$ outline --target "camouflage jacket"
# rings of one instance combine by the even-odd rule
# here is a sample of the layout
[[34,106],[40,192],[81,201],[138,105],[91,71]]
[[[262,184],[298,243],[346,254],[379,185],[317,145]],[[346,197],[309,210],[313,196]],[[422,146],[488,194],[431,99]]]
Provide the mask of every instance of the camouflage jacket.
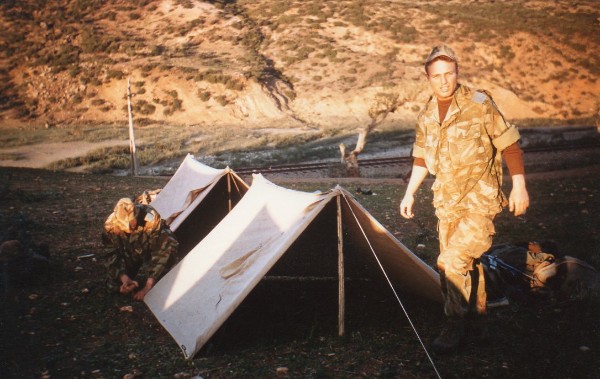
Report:
[[448,220],[455,219],[465,212],[475,212],[488,215],[494,215],[500,212],[507,201],[501,190],[502,182],[502,160],[500,152],[520,139],[519,131],[507,122],[499,111],[491,98],[486,92],[474,90],[459,84],[444,121],[440,124],[437,100],[434,96],[418,117],[418,123],[413,151],[413,156],[423,158],[430,173],[437,177],[431,189],[435,192],[433,202],[438,218]]
[[103,240],[106,244],[111,245],[114,249],[113,253],[108,262],[109,275],[116,279],[122,274],[130,271],[131,267],[141,267],[145,262],[144,272],[148,277],[158,278],[162,275],[169,261],[177,252],[179,244],[175,236],[155,209],[149,205],[135,204],[139,211],[137,218],[137,226],[136,230],[123,231],[117,225],[114,213],[109,216],[104,225]]

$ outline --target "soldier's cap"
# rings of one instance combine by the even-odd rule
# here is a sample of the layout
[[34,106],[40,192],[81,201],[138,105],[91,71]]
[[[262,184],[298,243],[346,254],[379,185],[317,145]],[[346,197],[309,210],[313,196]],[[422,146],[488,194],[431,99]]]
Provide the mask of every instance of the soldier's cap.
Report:
[[121,230],[125,231],[129,231],[130,229],[131,222],[137,218],[138,209],[130,198],[121,198],[117,203],[114,209],[115,220],[117,225]]
[[449,47],[445,45],[439,45],[434,47],[433,48],[429,55],[426,59],[425,64],[425,68],[433,61],[438,58],[442,56],[446,57],[455,62],[459,62],[453,50]]

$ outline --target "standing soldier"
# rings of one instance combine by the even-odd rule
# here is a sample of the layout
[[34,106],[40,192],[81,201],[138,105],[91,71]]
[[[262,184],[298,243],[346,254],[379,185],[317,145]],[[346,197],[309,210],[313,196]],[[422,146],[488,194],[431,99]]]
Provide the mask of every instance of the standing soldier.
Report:
[[114,249],[109,257],[107,265],[108,273],[108,285],[110,289],[118,289],[121,294],[129,294],[140,286],[134,279],[144,265],[143,273],[147,278],[145,286],[134,294],[134,299],[141,300],[165,271],[168,266],[172,265],[177,253],[179,244],[174,235],[155,209],[151,205],[135,204],[128,198],[122,198],[117,203],[112,214],[108,218],[104,225],[103,240],[105,244],[110,244]]
[[414,161],[412,173],[400,206],[400,214],[406,218],[413,218],[414,194],[429,172],[436,177],[432,188],[434,195],[433,203],[438,219],[440,254],[437,261],[444,301],[444,311],[448,321],[441,333],[433,342],[434,351],[443,352],[457,348],[464,338],[466,319],[470,318],[474,328],[486,328],[481,316],[486,314],[486,296],[482,270],[479,260],[480,256],[491,247],[494,231],[493,218],[508,204],[502,190],[502,157],[504,157],[512,179],[512,188],[508,201],[509,209],[517,216],[524,214],[529,205],[529,198],[526,187],[521,149],[518,144],[520,137],[518,130],[506,121],[489,95],[483,91],[474,90],[458,83],[458,61],[453,51],[447,46],[438,46],[433,48],[425,63],[425,72],[433,94],[418,118],[418,123],[413,151]]

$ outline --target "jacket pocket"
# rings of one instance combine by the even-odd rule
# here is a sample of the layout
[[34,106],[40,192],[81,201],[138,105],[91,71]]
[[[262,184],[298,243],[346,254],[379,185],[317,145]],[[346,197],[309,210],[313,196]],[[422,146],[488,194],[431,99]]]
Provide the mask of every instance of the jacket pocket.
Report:
[[485,163],[488,159],[486,149],[483,144],[481,131],[478,123],[463,122],[455,125],[451,134],[449,132],[449,148],[450,158],[454,166],[467,166]]

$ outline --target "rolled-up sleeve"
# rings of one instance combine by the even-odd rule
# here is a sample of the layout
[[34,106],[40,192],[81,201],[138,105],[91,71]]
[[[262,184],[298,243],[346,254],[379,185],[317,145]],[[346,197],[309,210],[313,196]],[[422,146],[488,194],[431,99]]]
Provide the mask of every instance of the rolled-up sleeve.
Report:
[[425,128],[421,119],[422,115],[418,115],[418,121],[417,125],[415,129],[415,140],[412,151],[412,156],[416,158],[425,158],[425,141],[426,137],[425,132]]
[[413,149],[412,156],[416,158],[424,159],[425,155],[424,152],[424,148],[414,144]]
[[513,126],[508,127],[503,133],[496,137],[492,141],[493,145],[500,151],[503,151],[504,149],[518,141],[520,139],[520,135],[517,128]]
[[521,137],[517,128],[506,121],[504,117],[492,101],[485,102],[492,109],[489,109],[488,114],[492,116],[490,121],[488,117],[488,122],[491,121],[488,127],[491,126],[492,130],[488,132],[492,139],[492,143],[499,151],[503,151],[504,149],[518,141]]

